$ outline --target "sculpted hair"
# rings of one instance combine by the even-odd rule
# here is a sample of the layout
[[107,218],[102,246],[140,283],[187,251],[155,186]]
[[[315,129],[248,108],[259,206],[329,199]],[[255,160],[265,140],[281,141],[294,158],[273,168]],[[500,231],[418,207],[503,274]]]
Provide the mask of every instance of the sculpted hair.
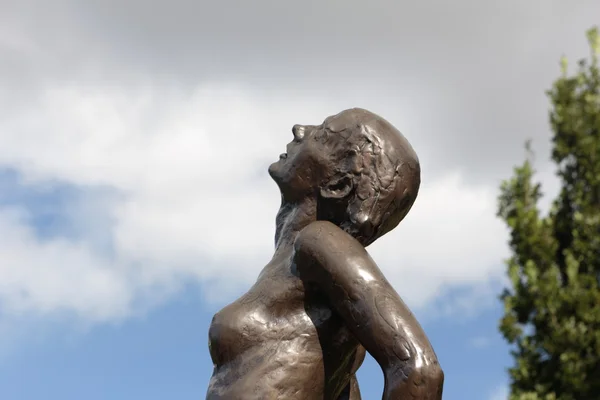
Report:
[[318,219],[328,220],[339,226],[366,246],[396,227],[410,210],[417,196],[420,184],[420,166],[417,156],[408,141],[388,122],[382,118],[365,110],[352,109],[357,116],[357,124],[337,131],[324,129],[322,136],[317,139],[330,149],[329,155],[336,166],[333,177],[321,187],[318,210]]

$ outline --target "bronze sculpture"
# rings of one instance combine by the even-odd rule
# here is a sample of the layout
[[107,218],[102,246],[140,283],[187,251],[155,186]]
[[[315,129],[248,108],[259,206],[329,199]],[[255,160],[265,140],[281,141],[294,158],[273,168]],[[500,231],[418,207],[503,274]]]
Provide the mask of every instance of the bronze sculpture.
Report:
[[214,316],[209,332],[209,346],[214,368],[207,394],[209,400],[330,399],[361,399],[356,375],[367,350],[381,366],[385,380],[383,399],[406,400],[441,400],[444,376],[430,343],[418,322],[367,253],[364,248],[395,227],[407,214],[416,198],[420,184],[420,164],[409,142],[386,120],[366,110],[354,108],[329,117],[319,126],[293,126],[293,139],[280,159],[269,167],[269,173],[280,189],[282,202],[276,218],[275,253],[250,290]]

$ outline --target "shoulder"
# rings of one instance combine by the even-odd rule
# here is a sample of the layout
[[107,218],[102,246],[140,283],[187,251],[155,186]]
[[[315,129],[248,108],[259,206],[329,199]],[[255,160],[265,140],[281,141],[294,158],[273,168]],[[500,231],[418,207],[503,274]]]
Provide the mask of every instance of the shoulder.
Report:
[[338,226],[328,221],[316,221],[311,223],[300,231],[295,240],[295,249],[297,250],[304,246],[324,242],[340,241],[338,240],[347,241],[353,238]]
[[307,251],[314,252],[318,252],[325,251],[334,253],[345,252],[365,251],[364,247],[352,236],[336,225],[328,221],[315,221],[300,231],[294,242],[294,250],[297,252],[303,252]]
[[334,224],[326,221],[316,221],[303,229],[298,235],[294,244],[294,255],[293,264],[298,274],[302,279],[315,282],[323,287],[327,287],[334,282],[345,287],[353,287],[358,282],[364,282],[364,276],[369,276],[371,281],[375,283],[385,279],[372,259],[362,244],[349,234]]

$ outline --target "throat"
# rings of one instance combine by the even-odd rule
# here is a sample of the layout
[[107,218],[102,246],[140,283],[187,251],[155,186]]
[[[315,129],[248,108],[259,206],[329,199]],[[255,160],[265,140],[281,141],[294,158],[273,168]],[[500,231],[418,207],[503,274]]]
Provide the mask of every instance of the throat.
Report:
[[300,202],[294,203],[286,202],[284,199],[276,217],[276,222],[275,243],[276,253],[292,246],[297,235],[301,230],[312,222],[316,221],[317,217],[317,203],[316,199],[306,198]]

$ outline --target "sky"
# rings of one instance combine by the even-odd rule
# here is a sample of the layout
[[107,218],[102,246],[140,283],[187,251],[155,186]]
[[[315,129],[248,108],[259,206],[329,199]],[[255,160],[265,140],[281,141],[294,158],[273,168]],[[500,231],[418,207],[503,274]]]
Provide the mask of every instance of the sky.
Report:
[[[404,133],[419,155],[422,167],[422,187],[414,207],[401,225],[368,248],[371,255],[421,322],[433,344],[446,375],[444,400],[505,400],[507,395],[510,350],[496,329],[503,309],[497,297],[505,284],[504,260],[508,255],[506,227],[495,216],[498,187],[524,157],[523,142],[532,138],[538,177],[548,195],[541,206],[547,207],[558,187],[549,159],[550,137],[546,91],[560,72],[559,61],[564,54],[573,62],[588,55],[585,30],[600,23],[600,4],[597,0],[457,1],[254,0],[188,1],[94,0],[0,1],[0,391],[6,400],[185,399],[204,398],[212,367],[206,342],[211,316],[248,289],[273,253],[274,220],[280,197],[266,170],[291,138],[291,127],[297,123],[318,124],[327,116],[352,107],[363,107],[383,116]],[[365,400],[381,397],[383,380],[377,364],[368,357],[358,375]]]

